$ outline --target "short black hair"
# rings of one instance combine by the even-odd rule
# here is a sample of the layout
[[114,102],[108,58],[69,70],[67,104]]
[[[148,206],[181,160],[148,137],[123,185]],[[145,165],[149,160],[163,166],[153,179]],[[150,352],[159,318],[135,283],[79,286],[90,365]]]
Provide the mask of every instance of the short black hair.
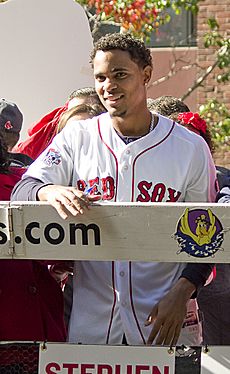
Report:
[[110,33],[100,38],[94,45],[93,50],[90,55],[90,61],[93,66],[93,61],[96,55],[97,51],[108,51],[118,49],[123,51],[127,51],[130,55],[132,60],[136,63],[143,68],[149,65],[152,67],[152,59],[150,51],[141,40],[135,38],[130,34]]
[[[149,98],[147,100],[147,106],[150,111],[153,111],[158,113],[164,116],[169,118],[174,121],[186,127],[188,126],[182,124],[178,119],[178,114],[184,112],[190,112],[189,108],[184,102],[177,98],[172,96],[166,95],[167,96],[162,96],[155,99]],[[207,125],[207,129],[205,135],[204,133],[200,131],[200,136],[205,140],[208,145],[211,152],[212,154],[215,150],[215,148],[212,139],[211,131]]]
[[173,114],[175,113],[177,117],[177,114],[183,112],[190,112],[190,110],[188,106],[183,102],[179,99],[175,97],[165,95],[167,96],[162,96],[155,99],[152,99],[148,98],[147,101],[148,109],[156,112],[164,116],[172,118]]

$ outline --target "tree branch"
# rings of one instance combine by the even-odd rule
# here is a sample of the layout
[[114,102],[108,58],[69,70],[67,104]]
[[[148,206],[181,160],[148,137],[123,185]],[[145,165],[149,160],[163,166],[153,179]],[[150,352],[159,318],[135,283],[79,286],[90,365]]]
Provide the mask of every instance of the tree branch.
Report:
[[212,65],[207,68],[205,73],[196,80],[192,87],[190,87],[186,93],[181,97],[182,102],[183,101],[195,90],[200,86],[201,86],[204,81],[212,72],[218,64],[218,60],[216,60]]

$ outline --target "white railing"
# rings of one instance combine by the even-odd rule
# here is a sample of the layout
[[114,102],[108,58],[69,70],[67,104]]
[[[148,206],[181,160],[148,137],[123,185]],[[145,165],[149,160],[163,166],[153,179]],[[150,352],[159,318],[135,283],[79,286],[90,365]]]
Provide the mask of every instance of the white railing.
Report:
[[[165,203],[153,203],[143,204],[127,203],[95,204],[82,215],[64,220],[60,218],[54,208],[45,203],[36,202],[22,203],[1,202],[0,207],[0,259],[58,259],[107,260],[155,261],[178,262],[201,262],[230,263],[230,204],[184,203],[175,204]],[[39,362],[39,373],[61,373],[126,374],[173,374],[175,370],[175,349],[170,349],[166,347],[134,347],[84,346],[65,344],[48,344],[42,343],[40,347]],[[228,356],[230,352],[230,347],[210,347],[202,353],[201,360],[202,374],[209,373],[216,373],[213,368],[221,368],[221,374],[229,373],[230,367]]]
[[[196,204],[192,203],[188,204],[153,203],[143,204],[128,203],[120,204],[115,203],[109,204],[94,205],[84,214],[64,220],[60,218],[53,207],[40,202],[28,203],[0,203],[0,258],[57,259],[115,260],[150,261],[181,262],[213,262],[217,263],[230,262],[230,208],[229,204],[212,204],[202,203]],[[203,230],[198,227],[201,219],[208,224]]]

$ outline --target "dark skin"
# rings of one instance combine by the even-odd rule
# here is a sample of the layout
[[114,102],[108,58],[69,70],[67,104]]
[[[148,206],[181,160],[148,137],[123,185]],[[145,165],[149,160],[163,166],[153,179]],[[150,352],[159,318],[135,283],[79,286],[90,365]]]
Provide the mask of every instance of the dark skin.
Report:
[[[94,66],[95,86],[98,96],[110,115],[112,122],[114,128],[123,135],[130,136],[144,135],[148,133],[151,119],[151,115],[147,107],[146,86],[151,78],[152,66],[141,67],[135,62],[131,58],[128,52],[117,50],[105,51],[97,51],[94,61]],[[195,290],[195,286],[185,278],[180,278],[173,288],[160,301],[157,305],[153,306],[152,310],[146,318],[145,325],[153,325],[147,344],[171,345],[175,345],[178,339],[184,319],[186,315],[186,305]],[[83,214],[85,209],[88,209],[90,204],[99,198],[96,196],[87,196],[82,192],[73,187],[68,187],[49,185],[40,189],[38,193],[39,200],[44,201],[48,201],[57,211],[61,217],[65,219],[70,215],[75,216],[79,214]]]

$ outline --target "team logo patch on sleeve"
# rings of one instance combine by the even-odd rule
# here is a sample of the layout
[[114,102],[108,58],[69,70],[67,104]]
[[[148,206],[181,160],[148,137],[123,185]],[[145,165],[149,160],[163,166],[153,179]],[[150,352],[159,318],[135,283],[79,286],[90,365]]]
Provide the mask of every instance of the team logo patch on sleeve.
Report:
[[60,152],[52,148],[50,148],[47,152],[43,160],[45,164],[49,166],[50,168],[52,165],[56,165],[60,164],[61,160],[61,156]]
[[221,246],[224,240],[224,233],[225,231],[219,219],[214,215],[210,209],[196,209],[190,210],[187,208],[177,224],[176,232],[174,235],[174,237],[177,241],[180,248],[177,253],[185,252],[189,255],[196,257],[203,258],[213,256],[218,250],[222,249]]

